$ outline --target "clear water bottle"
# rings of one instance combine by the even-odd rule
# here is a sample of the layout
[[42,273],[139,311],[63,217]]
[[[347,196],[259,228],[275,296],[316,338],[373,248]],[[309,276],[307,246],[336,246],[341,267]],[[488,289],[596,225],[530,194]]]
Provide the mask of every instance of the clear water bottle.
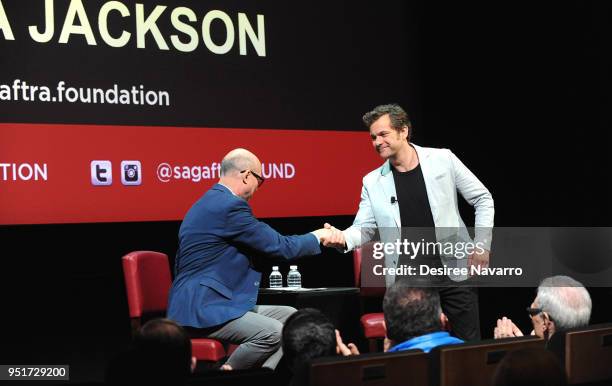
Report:
[[272,271],[269,277],[269,287],[272,288],[282,288],[283,286],[283,282],[282,275],[279,271],[279,267],[277,266],[272,266]]
[[287,283],[288,287],[297,288],[301,288],[301,275],[298,271],[297,269],[297,265],[290,265],[290,270],[287,277]]

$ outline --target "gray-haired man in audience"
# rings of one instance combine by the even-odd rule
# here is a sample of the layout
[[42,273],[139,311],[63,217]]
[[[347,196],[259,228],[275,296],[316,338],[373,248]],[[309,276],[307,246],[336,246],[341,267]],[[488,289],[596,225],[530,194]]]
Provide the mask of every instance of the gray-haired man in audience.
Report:
[[[540,283],[535,300],[527,309],[533,325],[532,335],[536,335],[548,340],[555,332],[572,328],[586,327],[589,323],[592,307],[592,303],[589,293],[581,283],[567,276],[554,276],[545,279]],[[497,320],[497,325],[494,330],[494,339],[519,336],[523,336],[523,332],[509,319],[504,317]]]

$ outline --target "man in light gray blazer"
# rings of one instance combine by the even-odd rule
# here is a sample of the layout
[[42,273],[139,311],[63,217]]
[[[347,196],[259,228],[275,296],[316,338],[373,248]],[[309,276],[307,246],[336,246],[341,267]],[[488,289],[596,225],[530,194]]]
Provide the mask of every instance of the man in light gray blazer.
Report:
[[[478,179],[450,150],[420,147],[410,142],[411,124],[407,114],[399,105],[380,105],[364,115],[363,121],[369,129],[373,147],[385,161],[382,166],[364,176],[358,213],[352,226],[343,231],[334,230],[333,237],[324,241],[324,245],[338,247],[348,251],[374,240],[377,232],[380,242],[391,243],[406,237],[406,232],[412,229],[431,229],[430,242],[472,243],[482,246],[463,258],[443,253],[434,254],[439,267],[466,268],[473,266],[488,267],[491,233],[494,222],[494,204],[491,194]],[[442,306],[456,335],[465,340],[480,339],[477,295],[472,289],[456,286],[455,282],[467,279],[467,275],[455,270],[445,276],[446,282],[440,289]],[[475,209],[475,240],[471,239],[464,223],[459,214],[457,192]],[[384,267],[397,267],[402,256],[395,251],[386,251],[384,258]],[[395,280],[394,275],[385,275],[386,285],[390,286]]]

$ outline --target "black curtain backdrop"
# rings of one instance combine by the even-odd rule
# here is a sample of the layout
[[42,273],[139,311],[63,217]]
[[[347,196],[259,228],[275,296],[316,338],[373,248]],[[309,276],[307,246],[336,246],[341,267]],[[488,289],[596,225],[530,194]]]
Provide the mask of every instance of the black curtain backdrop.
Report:
[[[94,123],[283,128],[340,130],[359,128],[361,114],[377,104],[398,101],[413,115],[414,142],[427,146],[451,148],[491,191],[496,203],[496,226],[611,226],[610,181],[610,95],[611,7],[608,3],[576,1],[545,4],[530,2],[437,4],[426,2],[381,2],[367,6],[348,2],[267,5],[268,26],[270,65],[264,69],[251,57],[247,68],[232,68],[226,75],[201,71],[190,84],[168,87],[190,87],[189,93],[198,96],[224,89],[213,104],[202,103],[198,97],[167,114],[130,112],[102,117]],[[4,317],[0,364],[72,364],[73,379],[100,379],[104,361],[129,339],[129,322],[120,258],[132,250],[156,250],[175,256],[179,221],[168,222],[10,226],[0,227],[0,249],[3,262],[0,277]],[[524,310],[535,295],[533,288],[480,289],[482,337],[491,337],[496,317],[507,314],[528,332],[531,326]],[[352,257],[328,249],[323,255],[308,258],[299,263],[304,286],[352,286]],[[93,123],[86,109],[36,107],[34,116],[31,105],[0,105],[4,122],[34,122]],[[328,221],[339,227],[350,226],[353,216],[263,219],[284,234],[308,232]],[[592,289],[594,301],[593,322],[612,321],[608,305],[612,295],[609,288]],[[121,73],[124,63],[101,60],[108,49],[99,48],[100,68]],[[246,93],[240,84],[261,97],[246,104],[234,96]],[[245,8],[241,2],[214,2],[207,8]],[[225,59],[202,52],[213,68],[221,68]],[[3,47],[2,71],[17,71]],[[466,223],[473,223],[473,213],[467,205],[460,208]],[[163,68],[163,56],[178,54],[154,52],[155,61]],[[61,54],[62,47],[48,45],[49,55]],[[189,56],[168,58],[170,64],[182,59],[189,68]],[[53,69],[70,79],[71,68]],[[349,158],[344,165],[335,165],[339,173],[352,164]],[[291,196],[278,205],[292,205]],[[133,68],[125,72],[125,79],[132,77]],[[140,66],[148,63],[139,55]],[[265,187],[256,194],[266,195]]]

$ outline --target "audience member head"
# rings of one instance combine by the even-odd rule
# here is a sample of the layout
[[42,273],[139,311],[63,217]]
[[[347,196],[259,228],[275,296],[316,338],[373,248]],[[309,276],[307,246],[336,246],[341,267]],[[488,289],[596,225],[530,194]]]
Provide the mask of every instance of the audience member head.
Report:
[[155,319],[148,322],[141,327],[135,337],[131,348],[123,353],[112,362],[107,373],[107,383],[115,385],[183,385],[195,367],[196,362],[192,355],[190,340],[182,327],[169,319]]
[[387,336],[392,346],[403,342],[415,337],[434,332],[443,330],[445,327],[445,317],[441,310],[440,299],[439,293],[435,288],[421,287],[412,287],[409,281],[403,280],[397,280],[392,286],[387,289],[383,301],[383,307]]
[[529,348],[509,352],[502,360],[499,364],[493,377],[493,386],[564,386],[567,384],[565,374],[554,354],[549,351],[542,348],[540,349]]
[[538,287],[536,297],[529,310],[535,334],[546,339],[557,331],[586,326],[589,324],[592,306],[592,302],[589,294],[585,287],[579,282],[567,276],[555,276],[544,279]]
[[252,153],[246,149],[238,148],[229,152],[223,159],[221,163],[220,174],[221,175],[220,182],[221,183],[231,189],[234,194],[248,201],[254,194],[257,189],[262,185],[265,180],[262,175],[262,165],[258,158]]
[[309,308],[299,309],[286,320],[282,333],[282,343],[285,360],[294,374],[300,374],[305,371],[309,361],[315,358],[336,355],[336,336],[334,326],[327,316],[317,309]]

